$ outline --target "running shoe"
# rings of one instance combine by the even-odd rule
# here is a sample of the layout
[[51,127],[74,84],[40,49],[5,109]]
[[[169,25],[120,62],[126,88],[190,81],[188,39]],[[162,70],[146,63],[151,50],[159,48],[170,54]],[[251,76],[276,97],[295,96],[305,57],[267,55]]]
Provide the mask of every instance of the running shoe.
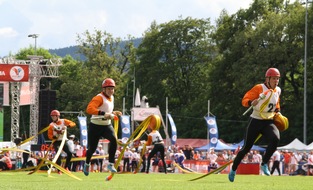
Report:
[[265,165],[261,165],[261,168],[264,174],[268,176],[270,176],[270,172],[268,168],[267,164],[263,164]]
[[233,182],[235,178],[236,172],[237,171],[234,171],[231,169],[228,175],[228,178],[230,182]]
[[109,163],[107,167],[110,172],[115,173],[118,171],[116,170],[113,163]]
[[83,172],[85,176],[88,176],[89,174],[89,168],[90,164],[85,163],[83,168]]

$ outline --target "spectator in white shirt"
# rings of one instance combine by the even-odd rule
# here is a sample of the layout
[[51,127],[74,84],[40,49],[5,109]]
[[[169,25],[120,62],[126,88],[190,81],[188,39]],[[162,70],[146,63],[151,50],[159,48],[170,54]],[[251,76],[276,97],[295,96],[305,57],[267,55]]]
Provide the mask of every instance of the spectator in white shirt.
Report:
[[271,171],[271,175],[274,173],[275,169],[276,169],[279,175],[281,175],[280,166],[279,168],[280,164],[281,155],[280,153],[277,149],[273,154],[272,156],[273,164]]

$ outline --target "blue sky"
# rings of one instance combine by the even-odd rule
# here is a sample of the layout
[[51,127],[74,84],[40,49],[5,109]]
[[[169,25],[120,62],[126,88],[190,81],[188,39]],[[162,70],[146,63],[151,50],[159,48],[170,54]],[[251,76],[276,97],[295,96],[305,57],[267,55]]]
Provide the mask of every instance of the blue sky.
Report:
[[105,31],[111,34],[115,37],[120,37],[125,40],[128,34],[135,37],[142,37],[143,33],[147,30],[152,22],[155,21],[159,24],[178,19],[180,17],[185,18],[189,16],[193,18],[210,18],[212,23],[217,19],[223,9],[227,10],[229,14],[233,14],[241,8],[247,8],[254,0],[0,0],[0,57],[7,56],[10,52],[14,54],[18,52],[21,48],[27,48],[31,45],[34,46],[35,40],[27,36],[30,34],[39,34],[37,41],[37,47],[41,47],[47,49],[54,49],[77,45],[77,34],[81,34],[87,30],[93,32],[95,29]]

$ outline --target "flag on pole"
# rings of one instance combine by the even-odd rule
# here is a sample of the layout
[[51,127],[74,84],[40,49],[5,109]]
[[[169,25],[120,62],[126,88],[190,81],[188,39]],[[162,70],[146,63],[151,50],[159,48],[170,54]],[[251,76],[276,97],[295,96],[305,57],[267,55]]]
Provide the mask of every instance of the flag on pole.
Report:
[[78,116],[78,118],[80,126],[80,144],[83,146],[88,147],[88,143],[87,139],[88,141],[87,134],[87,117],[83,116]]
[[207,132],[208,130],[209,144],[210,149],[211,147],[215,148],[218,142],[218,130],[216,120],[216,118],[211,116],[206,116],[205,118],[207,125],[208,129]]
[[171,127],[172,135],[171,140],[171,144],[174,145],[176,144],[177,136],[177,131],[176,126],[172,117],[170,114],[167,114]]
[[124,116],[121,116],[121,121],[120,119],[121,123],[122,137],[122,142],[125,143],[127,142],[130,136],[130,117],[126,115],[122,115]]

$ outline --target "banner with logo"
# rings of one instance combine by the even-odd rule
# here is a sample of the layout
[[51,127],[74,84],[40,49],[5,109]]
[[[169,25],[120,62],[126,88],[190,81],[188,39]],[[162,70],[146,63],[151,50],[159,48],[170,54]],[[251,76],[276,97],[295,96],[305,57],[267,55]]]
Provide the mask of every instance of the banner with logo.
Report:
[[29,65],[17,64],[0,64],[0,81],[4,81],[19,82],[24,81],[24,82],[29,80]]
[[124,116],[121,116],[120,122],[122,134],[122,142],[125,143],[127,142],[130,136],[130,117],[126,115],[122,115]]
[[132,108],[133,114],[133,120],[136,121],[141,121],[145,120],[148,116],[155,114],[155,115],[159,115],[161,118],[162,116],[160,112],[159,108]]
[[218,130],[217,126],[216,119],[215,117],[207,116],[205,118],[207,124],[208,130],[207,129],[208,133],[209,141],[209,146],[210,148],[213,147],[215,148],[218,142]]
[[78,116],[79,123],[80,127],[80,145],[83,146],[88,147],[88,143],[87,128],[87,117],[82,116]]
[[172,136],[171,137],[171,144],[174,145],[176,144],[177,136],[177,131],[176,126],[172,117],[170,114],[167,114],[169,122],[170,122],[172,134],[171,132]]

